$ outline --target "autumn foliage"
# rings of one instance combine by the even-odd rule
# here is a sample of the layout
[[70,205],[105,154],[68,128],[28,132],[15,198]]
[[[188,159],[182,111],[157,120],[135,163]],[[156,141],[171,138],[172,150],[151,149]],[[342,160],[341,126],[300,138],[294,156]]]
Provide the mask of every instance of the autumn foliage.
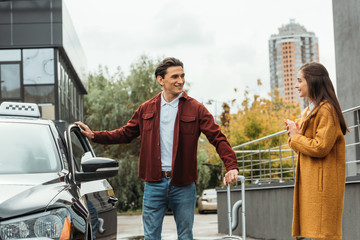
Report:
[[[223,112],[220,117],[220,124],[231,145],[235,146],[279,132],[285,129],[284,119],[295,119],[299,117],[300,113],[300,109],[299,104],[286,103],[283,98],[279,97],[279,91],[275,90],[275,94],[273,95],[269,92],[269,98],[262,98],[256,94],[250,96],[249,91],[246,89],[243,94],[241,102],[237,112],[233,114],[230,113],[230,105],[236,106],[238,99],[233,100],[231,104],[223,103]],[[203,147],[208,155],[207,161],[212,164],[220,164],[221,162],[214,148],[203,143],[200,147]],[[286,138],[282,138],[280,141],[286,143]],[[260,80],[258,80],[258,87],[262,85]],[[236,88],[234,92],[238,92]]]
[[234,146],[247,142],[284,130],[284,119],[295,119],[299,117],[300,113],[300,108],[298,104],[286,103],[283,98],[279,97],[279,93],[276,89],[274,96],[269,92],[270,99],[262,98],[255,94],[251,98],[247,90],[245,90],[243,99],[241,103],[241,109],[235,114],[228,114],[229,122],[229,126],[225,128],[229,141],[233,147]]

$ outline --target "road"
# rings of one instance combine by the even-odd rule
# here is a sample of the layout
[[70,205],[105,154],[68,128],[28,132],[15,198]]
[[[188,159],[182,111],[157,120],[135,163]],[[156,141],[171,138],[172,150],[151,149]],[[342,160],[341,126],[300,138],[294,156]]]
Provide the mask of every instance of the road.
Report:
[[[228,236],[225,234],[218,234],[217,213],[210,213],[208,214],[195,214],[193,231],[194,235],[194,239],[202,239],[211,240],[220,239],[225,236]],[[143,228],[141,215],[118,215],[118,235],[117,239],[142,239],[143,235]],[[172,215],[166,215],[163,222],[162,239],[165,240],[176,240],[177,238],[175,221]],[[255,240],[252,238],[245,238],[248,240]]]

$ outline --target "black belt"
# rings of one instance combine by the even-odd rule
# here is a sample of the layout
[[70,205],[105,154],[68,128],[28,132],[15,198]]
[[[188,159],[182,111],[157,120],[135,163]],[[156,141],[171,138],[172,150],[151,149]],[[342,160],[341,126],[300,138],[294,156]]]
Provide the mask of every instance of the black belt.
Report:
[[172,176],[171,171],[162,171],[161,174],[162,177],[171,178]]

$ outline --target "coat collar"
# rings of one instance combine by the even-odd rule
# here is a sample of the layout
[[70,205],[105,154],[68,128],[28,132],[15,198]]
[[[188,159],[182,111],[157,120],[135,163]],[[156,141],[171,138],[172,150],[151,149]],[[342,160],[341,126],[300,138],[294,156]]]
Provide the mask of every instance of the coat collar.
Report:
[[185,91],[183,91],[182,96],[181,95],[180,99],[187,100],[189,99],[189,97]]
[[301,118],[301,131],[303,135],[310,119],[316,116],[316,115],[319,110],[327,101],[326,100],[319,102],[319,105],[314,107],[308,115],[307,112],[309,110],[309,106],[303,110]]

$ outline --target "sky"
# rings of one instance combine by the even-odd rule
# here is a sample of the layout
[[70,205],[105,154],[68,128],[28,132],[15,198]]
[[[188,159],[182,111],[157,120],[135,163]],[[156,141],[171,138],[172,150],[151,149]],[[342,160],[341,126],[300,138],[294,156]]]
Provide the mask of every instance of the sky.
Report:
[[[278,28],[289,23],[291,19],[303,26],[309,31],[314,32],[319,41],[320,62],[328,69],[331,78],[336,88],[335,56],[332,9],[332,0],[259,0],[177,0],[64,0],[87,58],[89,72],[96,72],[99,65],[107,66],[111,74],[115,73],[118,66],[128,76],[130,64],[137,61],[141,55],[145,54],[153,59],[165,57],[177,57],[183,62],[190,96],[205,104],[210,100],[214,100],[212,105],[206,105],[213,114],[219,114],[222,102],[229,102],[236,98],[239,105],[245,89],[248,88],[249,93],[267,97],[270,90],[270,80],[268,41],[272,34],[278,34]],[[257,79],[261,79],[263,86],[257,87]],[[237,105],[233,105],[232,110],[237,109]]]

